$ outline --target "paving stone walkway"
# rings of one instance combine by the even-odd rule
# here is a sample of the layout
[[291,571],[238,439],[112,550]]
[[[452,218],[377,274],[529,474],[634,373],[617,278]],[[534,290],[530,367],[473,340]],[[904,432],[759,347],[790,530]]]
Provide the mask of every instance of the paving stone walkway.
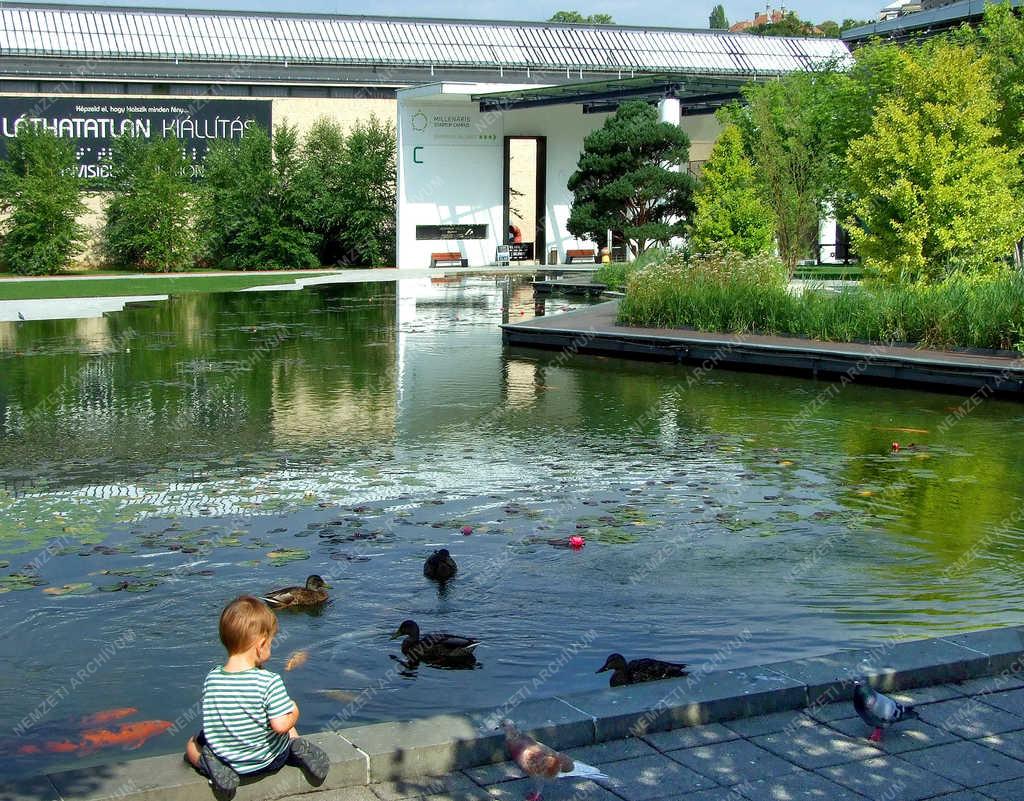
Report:
[[[568,751],[573,757],[601,767],[610,778],[599,783],[566,779],[546,785],[545,801],[816,801],[925,801],[1024,801],[1024,680],[1005,676],[894,693],[893,698],[918,705],[921,719],[909,721],[889,731],[880,745],[865,739],[871,730],[857,718],[851,702],[834,703],[797,712],[787,712],[609,742]],[[521,801],[532,786],[511,762],[459,771],[445,776],[295,796],[290,801]]]

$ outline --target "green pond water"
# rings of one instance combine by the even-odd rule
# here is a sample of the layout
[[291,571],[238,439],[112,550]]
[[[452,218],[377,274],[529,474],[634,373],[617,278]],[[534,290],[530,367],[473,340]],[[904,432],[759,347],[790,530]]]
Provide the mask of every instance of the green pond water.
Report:
[[[333,602],[316,614],[281,614],[281,635],[269,667],[279,671],[296,650],[309,659],[284,677],[302,712],[300,730],[432,714],[455,708],[500,708],[513,697],[536,698],[606,686],[607,674],[594,675],[610,651],[737,667],[871,643],[1021,622],[1024,527],[1024,405],[989,399],[958,421],[961,396],[780,377],[502,348],[499,323],[577,307],[563,298],[537,304],[521,279],[462,277],[443,281],[327,285],[303,291],[184,296],[95,319],[0,324],[0,697],[0,778],[140,754],[176,751],[196,726],[195,705],[204,675],[221,657],[216,617],[227,600],[324,575],[332,586]],[[390,634],[403,619],[481,639],[478,669],[396,671]],[[458,577],[442,589],[422,577],[422,559],[444,545],[461,565]],[[133,740],[120,726],[140,720],[177,723]],[[127,708],[99,727],[111,736],[89,739],[97,712]],[[578,552],[550,544],[573,533],[587,540]]]

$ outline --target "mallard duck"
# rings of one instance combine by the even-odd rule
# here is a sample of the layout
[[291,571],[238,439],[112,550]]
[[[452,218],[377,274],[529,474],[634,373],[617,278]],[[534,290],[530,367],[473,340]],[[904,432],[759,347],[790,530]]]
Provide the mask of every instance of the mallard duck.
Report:
[[414,620],[405,620],[391,636],[391,640],[405,636],[401,646],[402,652],[410,666],[423,662],[434,665],[445,666],[473,666],[476,661],[473,651],[480,644],[479,640],[458,635],[441,632],[432,632],[422,636],[418,625]]
[[290,608],[306,606],[315,606],[325,603],[328,599],[328,586],[321,576],[315,574],[309,576],[304,587],[293,586],[274,590],[260,597],[272,608]]
[[646,658],[628,661],[620,654],[614,653],[609,655],[604,665],[597,672],[613,671],[610,681],[610,686],[614,687],[664,679],[686,676],[690,673],[684,669],[688,666],[682,663],[675,663]]
[[424,564],[423,571],[424,576],[430,579],[441,581],[445,581],[453,577],[457,571],[457,565],[447,549],[435,550],[432,555],[427,558]]

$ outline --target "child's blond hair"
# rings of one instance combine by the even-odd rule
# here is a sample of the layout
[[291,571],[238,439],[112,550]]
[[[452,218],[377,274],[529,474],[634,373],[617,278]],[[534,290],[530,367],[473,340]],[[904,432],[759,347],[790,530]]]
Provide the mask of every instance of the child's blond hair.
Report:
[[260,600],[252,596],[243,595],[228,604],[221,613],[219,624],[219,634],[221,641],[229,654],[241,653],[247,650],[260,639],[274,637],[278,627],[277,619],[273,612]]

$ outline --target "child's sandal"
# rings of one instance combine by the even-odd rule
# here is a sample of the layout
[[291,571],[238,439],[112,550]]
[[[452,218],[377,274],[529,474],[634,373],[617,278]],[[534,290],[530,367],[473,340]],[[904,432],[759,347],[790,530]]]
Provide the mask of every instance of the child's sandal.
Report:
[[200,764],[203,773],[209,780],[214,789],[228,798],[232,797],[237,789],[240,779],[236,771],[217,757],[208,745],[203,745],[200,752]]
[[314,777],[317,783],[323,782],[329,772],[330,762],[326,752],[311,742],[302,738],[296,738],[291,741],[290,761]]

